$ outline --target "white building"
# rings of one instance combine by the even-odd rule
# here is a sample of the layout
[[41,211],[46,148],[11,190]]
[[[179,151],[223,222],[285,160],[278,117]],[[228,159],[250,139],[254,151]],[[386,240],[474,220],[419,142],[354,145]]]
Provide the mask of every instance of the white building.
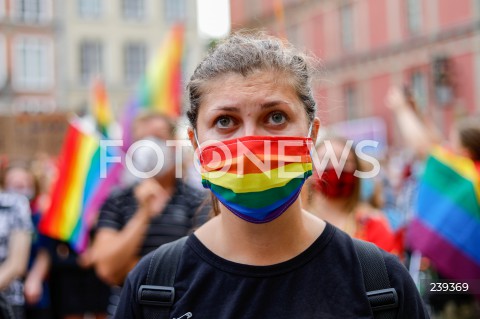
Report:
[[110,101],[114,110],[118,111],[123,107],[134,90],[135,85],[142,74],[149,59],[157,53],[164,37],[173,23],[184,22],[186,27],[184,55],[185,76],[190,75],[204,51],[205,46],[197,37],[196,0],[119,0],[115,1],[95,0],[0,0],[0,112],[18,111],[43,112],[70,110],[81,112],[87,111],[91,99],[90,88],[92,80],[98,76],[102,78],[106,84]]
[[53,5],[52,0],[23,1],[17,0],[0,0],[0,113],[7,113],[12,111],[23,112],[34,112],[40,110],[48,112],[55,108],[55,51],[54,40],[55,28],[53,16]]

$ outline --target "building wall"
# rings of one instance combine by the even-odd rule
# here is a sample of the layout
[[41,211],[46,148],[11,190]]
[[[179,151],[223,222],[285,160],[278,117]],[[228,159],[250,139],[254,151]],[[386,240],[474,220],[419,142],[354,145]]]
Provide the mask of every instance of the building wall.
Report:
[[[145,18],[138,21],[132,20],[125,20],[122,15],[121,1],[102,1],[104,6],[102,15],[98,18],[83,18],[78,14],[77,1],[63,1],[63,17],[60,22],[62,26],[58,34],[60,50],[65,53],[61,55],[63,67],[59,75],[63,80],[59,93],[59,98],[67,107],[79,110],[84,110],[89,101],[89,85],[83,82],[80,77],[80,48],[82,41],[91,40],[97,40],[103,44],[104,71],[101,75],[108,89],[109,99],[114,110],[118,111],[123,108],[134,91],[136,83],[127,83],[124,74],[124,54],[123,49],[126,44],[131,42],[144,43],[147,49],[147,56],[151,58],[157,54],[164,38],[172,24],[166,20],[164,7],[166,0],[145,0]],[[186,30],[185,52],[186,60],[186,74],[190,74],[204,51],[205,46],[198,38],[197,34],[195,1],[186,0],[185,12]]]
[[[91,40],[99,41],[103,47],[102,57],[104,69],[97,75],[104,80],[112,106],[117,113],[121,111],[134,91],[137,81],[126,82],[124,71],[124,45],[132,42],[145,44],[147,54],[146,61],[158,53],[163,40],[174,21],[167,14],[166,8],[167,2],[173,5],[178,5],[181,18],[185,23],[186,31],[184,53],[184,77],[189,76],[207,48],[206,40],[199,39],[197,29],[196,0],[144,0],[145,19],[124,19],[122,8],[123,1],[92,0],[87,2],[100,4],[100,15],[79,14],[80,0],[37,0],[49,4],[49,18],[41,23],[28,23],[16,21],[12,16],[12,8],[22,1],[18,0],[0,0],[0,113],[8,113],[14,111],[40,112],[63,111],[76,111],[82,113],[88,111],[91,100],[90,81],[82,81],[80,66],[81,55],[80,51],[81,43]],[[15,67],[15,54],[12,47],[19,36],[26,36],[45,39],[50,42],[49,64],[47,68],[51,78],[51,84],[47,88],[28,90],[16,88],[13,80],[17,71]],[[37,107],[23,107],[24,101],[37,105]],[[32,65],[36,68],[42,66]]]
[[[426,111],[446,134],[455,118],[480,111],[480,86],[480,0],[451,1],[447,0],[430,1],[426,0],[407,1],[403,0],[308,0],[284,1],[285,21],[284,28],[300,30],[294,39],[287,31],[288,39],[294,44],[313,53],[322,60],[323,73],[327,79],[320,82],[315,90],[319,95],[320,115],[325,124],[346,120],[351,116],[359,117],[380,116],[386,121],[390,142],[396,138],[394,122],[385,105],[385,97],[390,86],[417,83],[416,90],[423,93],[421,99]],[[240,4],[245,1],[231,0],[232,30],[240,28],[265,28],[275,35],[280,23],[273,13],[273,1],[261,1],[266,9],[260,14],[253,14]],[[439,57],[446,57],[449,65],[448,75],[454,94],[453,99],[446,105],[439,105],[434,82],[434,62]],[[347,50],[342,44],[342,8],[349,5],[352,9],[352,46]],[[355,86],[358,110],[354,112],[347,111],[346,90]]]
[[470,0],[463,1],[437,0],[439,27],[442,29],[460,24],[467,23],[472,19],[474,12],[474,1],[468,1]]
[[377,49],[385,46],[389,43],[388,24],[387,5],[387,1],[379,0],[370,0],[365,3],[368,9],[367,16],[368,29],[369,37],[369,49]]
[[[28,111],[36,112],[42,109],[47,109],[51,112],[55,107],[55,86],[57,82],[55,75],[54,19],[53,15],[54,1],[44,0],[46,17],[40,21],[27,20],[17,17],[19,1],[15,0],[0,0],[0,113],[21,112]],[[29,73],[32,69],[31,61],[23,64],[24,59],[19,50],[20,45],[31,45],[33,41],[42,48],[42,72],[44,81],[39,85],[26,83],[23,79],[32,78],[21,74]],[[18,69],[20,64],[23,70]]]

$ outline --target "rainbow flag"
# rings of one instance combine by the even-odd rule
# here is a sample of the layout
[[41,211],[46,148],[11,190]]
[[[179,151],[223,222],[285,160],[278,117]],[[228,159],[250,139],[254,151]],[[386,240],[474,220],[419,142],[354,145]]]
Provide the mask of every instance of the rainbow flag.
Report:
[[158,53],[148,66],[146,73],[140,82],[136,92],[127,105],[123,120],[124,140],[124,145],[128,147],[132,141],[131,130],[132,122],[142,110],[149,110],[167,115],[173,118],[178,117],[181,113],[182,86],[181,83],[181,68],[183,52],[184,32],[184,26],[179,24],[173,26],[163,43]]
[[426,169],[420,184],[416,210],[417,214],[410,226],[407,235],[407,239],[411,247],[431,259],[436,268],[443,276],[456,280],[471,280],[480,278],[480,173],[474,162],[467,158],[456,155],[440,147],[436,147],[426,163]]
[[109,137],[108,130],[110,126],[113,122],[113,117],[111,109],[108,101],[106,89],[103,81],[98,79],[94,83],[92,88],[93,106],[93,114],[96,121],[98,130],[104,137]]
[[105,177],[101,176],[101,152],[107,150],[107,156],[114,156],[115,149],[108,148],[103,151],[97,136],[85,133],[75,125],[71,123],[67,131],[64,144],[59,159],[59,175],[52,191],[51,205],[40,222],[39,228],[40,232],[50,237],[69,242],[77,252],[83,252],[87,246],[89,231],[97,216],[100,207],[110,192],[112,187],[116,183],[122,168],[121,163],[110,163],[106,166]]

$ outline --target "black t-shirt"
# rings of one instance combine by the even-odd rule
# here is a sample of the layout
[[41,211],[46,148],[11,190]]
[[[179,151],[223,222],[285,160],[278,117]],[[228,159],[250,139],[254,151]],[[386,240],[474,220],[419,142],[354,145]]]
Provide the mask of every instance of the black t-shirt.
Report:
[[[195,227],[199,226],[206,221],[208,214],[211,209],[210,205],[206,205],[205,198],[205,193],[191,187],[177,179],[175,192],[162,213],[152,218],[139,255],[143,256],[154,250],[161,245],[178,239],[186,235]],[[135,214],[138,208],[138,203],[134,195],[134,188],[132,187],[114,194],[106,200],[101,209],[97,225],[97,229],[102,228],[109,228],[117,230],[121,230]]]
[[[192,319],[206,319],[237,318],[248,319],[271,318],[280,319],[343,318],[373,318],[366,295],[360,264],[357,258],[351,238],[346,234],[328,223],[326,229],[313,244],[299,255],[288,261],[269,266],[254,266],[235,263],[221,258],[211,252],[192,234],[188,239],[180,261],[175,284],[176,298],[170,314],[170,318],[180,318],[189,311],[192,315]],[[399,299],[399,310],[397,318],[429,318],[418,292],[406,269],[394,256],[384,252],[384,256],[391,284],[397,291]],[[125,283],[118,309],[114,318],[142,318],[142,309],[137,300],[137,292],[140,285],[144,284],[152,254],[142,259],[135,269],[130,273]]]

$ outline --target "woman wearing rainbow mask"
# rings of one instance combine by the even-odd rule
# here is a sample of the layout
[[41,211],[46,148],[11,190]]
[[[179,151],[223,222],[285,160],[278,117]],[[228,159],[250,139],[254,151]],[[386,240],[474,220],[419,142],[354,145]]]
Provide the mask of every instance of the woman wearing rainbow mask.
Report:
[[[311,86],[312,68],[307,57],[281,40],[263,35],[249,35],[235,34],[216,47],[198,66],[189,82],[190,108],[187,114],[191,124],[189,136],[198,156],[203,186],[211,190],[214,200],[215,216],[186,239],[176,271],[174,301],[166,318],[305,318],[374,318],[366,293],[360,264],[351,238],[340,230],[302,209],[299,193],[305,181],[313,172],[311,153],[319,127]],[[428,318],[415,286],[403,266],[391,255],[384,253],[384,259],[392,287],[396,289],[398,297],[397,318]],[[144,309],[139,300],[139,287],[146,283],[152,255],[144,258],[130,274],[126,282],[115,318],[144,318]]]

